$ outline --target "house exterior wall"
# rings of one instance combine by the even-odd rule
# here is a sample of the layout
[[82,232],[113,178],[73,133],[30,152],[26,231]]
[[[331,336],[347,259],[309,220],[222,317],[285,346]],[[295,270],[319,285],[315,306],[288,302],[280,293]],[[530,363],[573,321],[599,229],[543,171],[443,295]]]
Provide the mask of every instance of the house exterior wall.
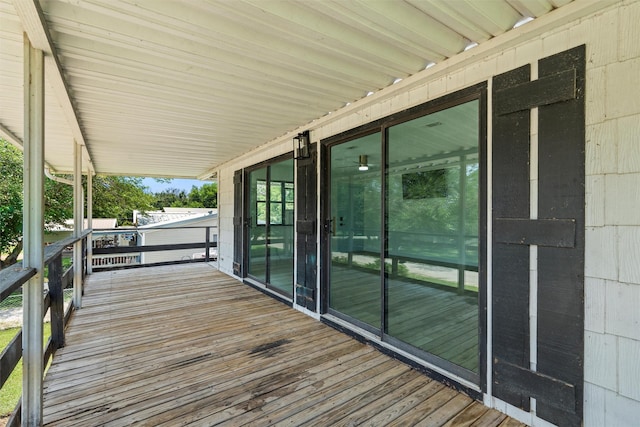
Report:
[[[291,151],[291,137],[301,130],[310,129],[313,142],[317,141],[483,81],[491,81],[492,77],[525,64],[532,64],[533,74],[539,59],[585,44],[587,53],[586,76],[586,190],[585,317],[584,426],[613,426],[636,425],[640,416],[640,213],[640,84],[640,25],[640,1],[610,2],[577,2],[475,48],[314,122],[221,167],[219,171],[220,270],[232,275],[233,251],[233,171]],[[486,400],[492,405],[531,424],[541,423],[496,401]],[[491,128],[489,119],[488,149],[491,153]],[[489,163],[489,190],[491,180]]]
[[[159,262],[176,261],[192,259],[193,254],[204,253],[205,232],[204,228],[184,228],[180,229],[167,229],[163,230],[143,229],[139,229],[140,233],[144,235],[144,246],[184,243],[195,243],[202,242],[202,249],[190,249],[166,251],[150,252],[142,253],[142,263],[146,264]],[[210,231],[211,235],[217,234],[216,225],[216,219],[209,218],[201,221],[191,221],[185,226],[194,227],[202,227],[209,226],[213,228]],[[210,237],[210,241],[213,242],[213,237]]]

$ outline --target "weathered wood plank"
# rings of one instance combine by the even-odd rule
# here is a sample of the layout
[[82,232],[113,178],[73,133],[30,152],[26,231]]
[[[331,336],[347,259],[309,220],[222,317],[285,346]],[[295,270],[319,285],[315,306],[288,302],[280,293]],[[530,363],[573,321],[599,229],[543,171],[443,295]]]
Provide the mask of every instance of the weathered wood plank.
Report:
[[33,268],[22,268],[21,263],[20,265],[16,265],[0,270],[0,301],[2,301],[8,297],[12,293],[17,290],[32,277],[36,274],[36,270]]
[[467,427],[472,425],[490,409],[488,408],[478,402],[474,402],[468,406],[461,412],[447,422],[443,427]]
[[470,397],[460,394],[458,394],[431,413],[414,426],[419,427],[438,427],[443,425],[448,421],[455,417],[459,413],[466,409],[470,405],[472,401]]
[[423,386],[424,382],[422,378],[415,378],[414,372],[409,371],[401,375],[390,381],[376,385],[371,391],[355,397],[344,404],[337,407],[317,418],[311,420],[303,425],[313,425],[316,421],[320,424],[336,426],[341,425],[361,425],[371,417],[380,413],[386,413],[389,407],[406,398]]
[[472,427],[485,427],[494,426],[502,422],[502,421],[508,417],[504,414],[494,409],[490,409],[490,410],[486,412],[477,420],[472,424]]
[[0,354],[0,388],[2,387],[11,374],[22,357],[22,330],[20,330],[11,340],[8,345],[4,348]]
[[[443,384],[433,381],[422,385],[422,388],[400,400],[382,412],[379,412],[367,420],[366,424],[371,426],[388,425],[396,420],[396,419],[413,410],[415,406],[431,397],[436,393],[445,388]],[[340,423],[337,425],[350,425],[346,423]],[[349,421],[346,419],[342,421]]]
[[[118,426],[141,425],[166,426],[197,425],[312,425],[323,419],[329,425],[349,425],[355,421],[370,425],[422,420],[432,414],[432,419],[444,421],[477,414],[483,406],[466,409],[471,399],[413,370],[401,363],[220,273],[205,264],[95,273],[89,277],[82,310],[75,313],[67,332],[67,345],[58,351],[45,379],[44,416],[46,426]],[[487,426],[495,426],[505,419],[498,416],[484,419]]]
[[456,396],[458,396],[456,392],[448,388],[443,388],[443,389],[434,394],[414,407],[413,410],[409,411],[402,416],[395,420],[395,424],[400,425],[409,425],[414,426],[424,418],[444,405]]

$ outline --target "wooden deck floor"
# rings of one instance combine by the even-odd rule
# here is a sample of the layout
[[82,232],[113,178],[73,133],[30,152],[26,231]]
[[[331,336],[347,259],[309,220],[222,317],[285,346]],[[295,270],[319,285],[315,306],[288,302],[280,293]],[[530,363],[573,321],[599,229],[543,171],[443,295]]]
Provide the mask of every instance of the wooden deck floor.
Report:
[[45,379],[44,414],[46,426],[124,426],[137,425],[160,426],[328,425],[521,426],[518,422],[428,378],[403,364],[218,272],[205,263],[96,273],[88,281],[82,309],[76,312],[68,329],[66,347],[58,351]]

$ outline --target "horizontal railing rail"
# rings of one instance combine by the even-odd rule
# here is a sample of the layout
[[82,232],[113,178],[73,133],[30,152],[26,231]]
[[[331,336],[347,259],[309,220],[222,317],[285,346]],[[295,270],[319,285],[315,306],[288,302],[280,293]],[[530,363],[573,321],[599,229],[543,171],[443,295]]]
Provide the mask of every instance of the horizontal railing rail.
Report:
[[17,264],[0,270],[0,302],[5,300],[9,296],[18,289],[32,277],[36,274],[36,269],[32,268],[23,268],[21,264]]
[[[202,242],[197,242],[195,243],[186,243],[170,244],[156,245],[134,246],[113,247],[107,248],[93,248],[93,255],[116,254],[146,252],[168,251],[172,250],[193,249],[203,248],[205,244]],[[210,244],[210,247],[215,247],[215,244]]]

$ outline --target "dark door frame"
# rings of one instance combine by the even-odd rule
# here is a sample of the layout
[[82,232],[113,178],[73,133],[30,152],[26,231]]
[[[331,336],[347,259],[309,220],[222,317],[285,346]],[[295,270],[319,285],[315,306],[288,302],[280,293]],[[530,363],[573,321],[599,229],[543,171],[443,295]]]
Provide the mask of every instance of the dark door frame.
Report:
[[[291,288],[291,294],[287,294],[281,290],[269,284],[270,266],[269,232],[270,226],[269,222],[270,204],[269,196],[270,190],[270,166],[277,163],[288,160],[293,159],[293,152],[289,152],[247,167],[243,169],[243,243],[243,269],[245,277],[260,283],[265,286],[268,290],[286,297],[287,298],[294,298],[294,293],[295,285],[292,281]],[[267,199],[266,203],[267,209],[267,219],[265,237],[267,242],[265,266],[266,270],[265,275],[265,284],[258,278],[249,274],[248,268],[249,264],[250,240],[249,231],[251,219],[249,215],[250,210],[250,191],[249,187],[250,183],[249,177],[250,173],[265,167],[267,168],[266,174],[267,188]],[[295,174],[295,163],[293,173]]]
[[[487,345],[487,245],[488,241],[487,230],[487,107],[487,82],[470,87],[347,131],[320,141],[321,167],[320,210],[322,227],[320,261],[321,287],[320,314],[329,314],[330,273],[329,269],[331,260],[330,245],[330,237],[332,228],[330,207],[330,173],[331,169],[330,152],[331,147],[380,131],[383,173],[386,163],[387,129],[391,126],[446,109],[473,100],[479,100],[479,161],[480,165],[479,200],[479,255],[478,265],[479,283],[478,306],[478,322],[479,328],[478,341],[479,373],[475,374],[465,369],[422,351],[418,351],[413,347],[391,339],[391,344],[401,350],[406,351],[453,374],[478,385],[482,391],[486,391]],[[381,290],[383,298],[381,306],[381,328],[378,332],[380,341],[389,342],[391,338],[385,334],[386,305],[384,284],[386,273],[381,272]],[[386,202],[385,180],[383,174],[381,197],[381,217],[386,218],[385,206]],[[381,259],[385,258],[386,244],[386,221],[381,221],[383,241],[381,245]],[[437,372],[417,366],[434,377],[443,377]],[[349,319],[347,320],[366,330],[371,329]]]

